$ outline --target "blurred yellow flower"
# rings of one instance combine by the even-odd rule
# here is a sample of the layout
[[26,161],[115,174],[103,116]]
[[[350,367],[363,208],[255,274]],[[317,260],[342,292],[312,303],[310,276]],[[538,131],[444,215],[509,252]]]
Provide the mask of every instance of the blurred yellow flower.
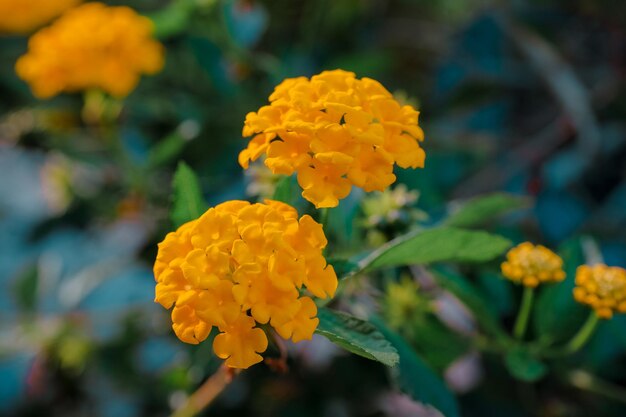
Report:
[[260,355],[267,347],[267,336],[256,324],[270,324],[281,337],[297,342],[311,337],[318,324],[316,305],[308,295],[300,295],[304,287],[312,295],[323,298],[332,297],[337,287],[337,278],[332,266],[327,264],[321,252],[327,243],[321,226],[306,214],[299,219],[295,209],[283,203],[268,200],[263,204],[252,204],[242,201],[230,201],[210,209],[198,219],[182,226],[175,232],[169,233],[160,244],[153,271],[157,282],[155,301],[168,309],[174,306],[172,313],[173,328],[178,337],[185,342],[195,344],[205,340],[213,326],[220,330],[212,345],[217,356],[226,360],[226,365],[235,368],[246,368],[262,360]]
[[387,285],[384,300],[384,309],[385,315],[391,327],[397,329],[404,327],[410,328],[415,319],[419,319],[423,317],[425,313],[432,311],[432,306],[430,300],[426,299],[420,292],[419,285],[410,277],[404,276],[397,282],[392,282]]
[[534,245],[529,242],[525,242],[509,250],[507,254],[507,260],[501,264],[501,268],[502,274],[508,279],[514,282],[522,284],[527,287],[535,287],[542,283],[551,283],[563,281],[566,275],[562,268],[564,263],[559,256],[547,248],[541,245]]
[[82,0],[0,0],[0,33],[10,33],[21,34],[28,33],[36,29],[49,22],[66,10],[79,4]]
[[69,92],[93,89],[100,89],[116,97],[123,97],[129,94],[137,85],[142,74],[153,74],[162,69],[164,61],[163,46],[152,38],[153,24],[148,18],[139,15],[129,7],[109,7],[100,3],[88,3],[65,12],[54,24],[39,31],[30,38],[28,52],[19,59],[16,66],[18,76],[29,83],[34,95],[40,98],[48,98],[63,92]]
[[418,143],[424,139],[423,130],[418,126],[418,112],[409,105],[402,106],[379,82],[368,78],[357,79],[354,73],[341,70],[323,72],[309,79],[305,77],[287,79],[277,86],[269,98],[270,104],[248,114],[243,129],[243,137],[253,136],[248,145],[239,155],[239,162],[245,170],[251,162],[265,154],[265,164],[276,174],[292,175],[295,171],[304,198],[314,203],[317,208],[337,206],[339,201],[347,196],[354,185],[368,191],[383,190],[397,179],[393,173],[394,163],[403,168],[424,167],[425,153]]
[[576,286],[574,289],[574,298],[579,302],[591,306],[596,312],[599,317],[607,319],[611,318],[615,312],[626,313],[626,270],[619,267],[611,267],[601,264],[593,266],[582,265],[578,268],[576,274]]

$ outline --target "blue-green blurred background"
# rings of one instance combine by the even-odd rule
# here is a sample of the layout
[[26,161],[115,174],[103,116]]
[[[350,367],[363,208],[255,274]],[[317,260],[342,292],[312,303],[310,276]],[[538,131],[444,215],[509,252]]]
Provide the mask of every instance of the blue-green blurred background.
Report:
[[[556,248],[590,240],[608,265],[626,265],[626,2],[605,0],[320,0],[302,1],[290,0],[130,0],[106,2],[128,5],[156,20],[158,34],[168,51],[165,71],[145,79],[124,103],[118,133],[123,150],[113,154],[96,129],[81,119],[82,95],[63,95],[48,101],[37,101],[14,73],[14,62],[27,49],[27,37],[0,36],[0,414],[27,416],[164,416],[218,366],[209,343],[188,347],[173,337],[167,313],[153,302],[154,281],[151,270],[157,243],[170,228],[171,178],[178,160],[184,160],[198,173],[206,199],[211,205],[233,198],[254,198],[273,184],[261,170],[245,177],[235,156],[246,145],[240,134],[245,114],[264,104],[273,87],[286,77],[314,74],[322,70],[340,68],[379,80],[399,98],[420,108],[428,162],[423,170],[397,172],[400,181],[420,195],[414,207],[435,220],[445,214],[451,201],[497,190],[534,197],[534,207],[496,227],[515,240],[529,239]],[[383,366],[344,354],[321,338],[291,347],[290,372],[281,376],[261,364],[238,378],[205,415],[304,416],[427,416],[438,415],[396,392]],[[625,416],[625,403],[579,387],[571,374],[558,373],[538,385],[511,382],[504,369],[471,351],[457,362],[431,360],[458,393],[463,416]],[[616,319],[575,365],[626,386],[626,325]],[[344,219],[361,216],[361,193],[342,203],[347,214],[334,220],[346,228],[342,250],[347,253],[364,239]],[[514,312],[515,292],[498,284],[485,284],[506,323]],[[485,274],[497,272],[497,263],[471,275],[484,284]],[[429,332],[415,335],[429,340]]]

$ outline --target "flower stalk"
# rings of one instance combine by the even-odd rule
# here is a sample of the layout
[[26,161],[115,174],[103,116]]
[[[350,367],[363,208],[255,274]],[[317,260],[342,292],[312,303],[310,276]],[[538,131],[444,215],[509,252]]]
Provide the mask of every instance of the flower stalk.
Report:
[[565,345],[564,349],[564,353],[568,354],[572,354],[576,352],[582,348],[588,341],[594,333],[597,326],[599,322],[599,315],[594,311],[592,311],[583,325],[575,336]]
[[514,337],[519,340],[520,340],[524,337],[527,327],[534,298],[534,288],[525,286],[524,289],[521,306],[515,323],[514,330]]
[[184,404],[173,413],[170,417],[193,417],[210,405],[213,400],[230,384],[236,375],[240,373],[239,369],[230,368],[224,364],[219,367],[217,371],[202,384],[192,395],[188,397]]
[[319,222],[323,227],[324,230],[327,230],[329,217],[329,208],[323,208],[319,210],[320,214],[319,215]]

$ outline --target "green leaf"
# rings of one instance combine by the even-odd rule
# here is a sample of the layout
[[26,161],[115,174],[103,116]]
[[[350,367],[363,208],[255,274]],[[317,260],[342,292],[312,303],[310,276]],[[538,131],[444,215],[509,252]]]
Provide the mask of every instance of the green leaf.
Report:
[[152,168],[160,166],[169,162],[179,155],[188,141],[178,132],[174,132],[157,143],[149,152],[147,160],[148,166]]
[[518,297],[514,287],[509,280],[503,278],[499,269],[493,269],[481,270],[475,284],[477,289],[489,302],[489,307],[500,316],[507,315],[512,315],[517,302]]
[[155,29],[154,36],[160,39],[178,35],[188,28],[189,21],[193,13],[194,5],[192,0],[179,0],[173,2],[168,6],[161,10],[150,15],[149,18],[153,21]]
[[349,260],[337,258],[327,258],[327,263],[333,266],[333,268],[337,276],[341,278],[353,272],[358,268],[357,264]]
[[534,357],[525,349],[519,347],[513,349],[506,354],[505,363],[511,375],[520,380],[528,382],[534,382],[542,378],[547,373],[547,366]]
[[293,204],[293,196],[295,191],[294,176],[283,176],[278,182],[275,189],[272,199],[278,201],[288,204]]
[[402,391],[404,391],[414,399],[423,403],[430,405],[438,410],[446,417],[459,417],[458,405],[455,397],[439,376],[434,373],[415,352],[409,344],[400,336],[391,330],[378,318],[372,316],[371,321],[393,345],[397,350],[400,360],[400,364],[392,369],[392,375]]
[[541,340],[547,342],[559,342],[567,340],[573,336],[588,317],[589,311],[586,307],[576,302],[573,297],[573,289],[575,285],[575,272],[577,267],[584,263],[584,259],[579,239],[575,239],[564,243],[559,251],[564,263],[564,269],[567,275],[563,282],[545,286],[537,298],[533,311],[532,323],[535,331]]
[[477,262],[488,261],[498,256],[511,247],[512,243],[504,237],[481,231],[473,231],[444,227],[430,229],[419,233],[412,233],[393,240],[368,256],[361,264],[368,270],[385,267],[420,264],[427,264],[446,261],[458,261]]
[[197,176],[190,167],[183,162],[179,162],[173,181],[173,188],[174,196],[173,207],[171,213],[171,218],[175,226],[178,227],[183,224],[199,217],[204,213],[206,206],[203,200],[199,183]]
[[499,216],[511,211],[518,209],[526,208],[531,204],[528,198],[501,193],[496,193],[488,195],[477,197],[466,202],[453,212],[444,223],[446,226],[459,227],[473,227],[481,225],[490,221]]
[[506,337],[506,333],[499,324],[499,320],[497,312],[492,308],[493,302],[489,299],[477,288],[468,280],[448,269],[440,268],[432,268],[433,276],[439,285],[453,294],[472,312],[476,320],[484,330],[495,336],[502,337]]
[[388,366],[393,366],[398,363],[398,354],[396,350],[390,343],[372,324],[345,313],[323,308],[319,308],[318,313],[319,323],[316,333],[324,336],[337,345],[353,353],[366,358],[380,362]]
[[465,339],[445,324],[434,314],[428,314],[421,317],[416,313],[417,318],[412,320],[401,327],[401,335],[407,339],[412,341],[416,352],[434,371],[443,372],[455,361],[468,352],[469,346]]
[[15,284],[14,288],[15,298],[20,309],[26,312],[32,312],[35,310],[37,303],[37,291],[39,287],[39,273],[37,264],[33,263],[24,268],[18,275],[15,280]]

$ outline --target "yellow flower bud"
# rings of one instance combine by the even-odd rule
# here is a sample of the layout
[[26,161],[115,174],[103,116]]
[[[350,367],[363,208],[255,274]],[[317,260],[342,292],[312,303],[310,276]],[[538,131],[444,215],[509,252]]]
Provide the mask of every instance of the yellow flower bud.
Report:
[[546,247],[539,245],[536,246],[529,242],[525,242],[509,250],[506,256],[507,260],[501,264],[501,270],[504,277],[516,283],[520,283],[525,286],[534,288],[543,283],[561,282],[566,276],[562,268],[563,262],[561,258]]
[[576,274],[576,286],[573,291],[574,298],[577,302],[588,305],[595,310],[598,316],[605,319],[610,319],[614,313],[622,313],[626,312],[626,270],[619,267],[610,267],[603,264],[599,264],[594,266],[583,265],[578,268]]

